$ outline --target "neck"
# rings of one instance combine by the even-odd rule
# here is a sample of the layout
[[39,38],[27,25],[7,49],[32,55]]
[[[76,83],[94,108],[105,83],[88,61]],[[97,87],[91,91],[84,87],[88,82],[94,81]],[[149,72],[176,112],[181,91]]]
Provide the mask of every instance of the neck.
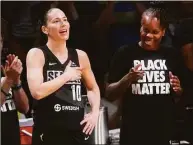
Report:
[[62,53],[63,54],[67,51],[66,42],[65,40],[60,41],[56,41],[52,39],[48,39],[47,45],[50,50],[54,53],[56,54],[57,53]]

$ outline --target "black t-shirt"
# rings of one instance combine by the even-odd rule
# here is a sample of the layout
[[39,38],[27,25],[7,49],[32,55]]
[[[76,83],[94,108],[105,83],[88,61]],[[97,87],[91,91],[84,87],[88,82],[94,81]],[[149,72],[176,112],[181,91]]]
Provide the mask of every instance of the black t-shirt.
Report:
[[[56,91],[48,96],[44,98],[39,100],[35,100],[34,111],[34,120],[36,127],[43,129],[44,131],[49,130],[81,130],[80,122],[82,121],[84,114],[84,100],[82,99],[81,92],[81,84],[82,86],[81,80],[76,80],[74,81],[69,81]],[[63,64],[59,61],[55,55],[51,52],[47,46],[45,46],[40,49],[43,51],[45,59],[45,64],[43,68],[43,74],[44,82],[50,81],[54,79],[63,73],[67,65],[70,60],[72,61],[71,66],[71,67],[75,67],[79,66],[78,55],[76,51],[76,50],[68,48],[68,57],[67,61]]]
[[135,83],[132,83],[131,86],[126,91],[123,97],[122,106],[122,122],[121,133],[120,137],[122,142],[126,143],[128,141],[134,143],[145,143],[145,139],[149,144],[149,140],[154,141],[151,139],[158,140],[164,139],[169,140],[169,136],[171,132],[171,128],[173,109],[173,101],[174,93],[171,88],[169,81],[169,71],[171,71],[174,75],[178,75],[179,70],[180,66],[177,61],[178,61],[173,48],[161,47],[156,51],[147,51],[142,48],[137,44],[129,46],[125,46],[119,49],[115,55],[113,60],[111,64],[108,81],[109,83],[113,83],[118,81],[129,72],[130,69],[138,64],[142,65],[141,69],[146,72],[143,79],[139,80]]
[[[6,100],[2,106],[1,107],[1,141],[2,145],[20,145],[20,139],[19,124],[17,112],[15,104],[13,99],[13,95],[9,96],[11,97],[6,98]],[[12,94],[11,90],[10,93],[11,94]]]

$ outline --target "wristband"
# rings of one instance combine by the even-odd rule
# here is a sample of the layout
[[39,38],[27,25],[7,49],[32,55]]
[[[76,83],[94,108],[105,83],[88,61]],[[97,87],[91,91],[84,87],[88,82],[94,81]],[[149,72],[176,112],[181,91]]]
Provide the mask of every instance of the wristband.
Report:
[[22,88],[22,84],[20,83],[18,84],[14,84],[16,85],[12,86],[12,90],[18,90]]

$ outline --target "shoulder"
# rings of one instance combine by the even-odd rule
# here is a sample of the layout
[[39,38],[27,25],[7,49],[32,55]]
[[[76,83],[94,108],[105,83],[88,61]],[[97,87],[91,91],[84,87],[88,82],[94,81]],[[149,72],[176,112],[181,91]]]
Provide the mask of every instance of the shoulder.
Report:
[[120,60],[128,59],[129,58],[130,60],[131,56],[135,55],[135,53],[138,49],[136,44],[132,44],[130,45],[124,45],[119,48],[118,49],[114,54],[112,58],[115,59],[122,59]]
[[32,48],[28,51],[27,56],[33,56],[35,58],[43,56],[43,51],[39,48]]
[[26,61],[34,62],[38,61],[43,62],[45,60],[43,51],[39,48],[31,48],[28,52],[27,54]]
[[76,49],[77,53],[79,57],[88,57],[86,52],[82,50],[78,49]]
[[78,49],[76,49],[78,56],[80,65],[83,67],[91,66],[90,65],[90,63],[87,53],[82,50]]
[[76,49],[78,56],[78,58],[82,61],[89,61],[89,59],[87,53],[85,51],[78,49]]

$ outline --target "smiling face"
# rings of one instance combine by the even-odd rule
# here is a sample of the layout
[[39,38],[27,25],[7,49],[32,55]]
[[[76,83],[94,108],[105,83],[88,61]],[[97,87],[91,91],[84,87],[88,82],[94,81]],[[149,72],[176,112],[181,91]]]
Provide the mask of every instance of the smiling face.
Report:
[[44,33],[49,37],[54,40],[68,40],[69,37],[70,25],[68,21],[66,16],[63,11],[59,10],[61,9],[54,8],[54,9],[49,10],[46,16],[45,23],[46,23],[42,28],[43,33]]
[[159,47],[161,40],[165,33],[165,29],[160,25],[160,21],[157,17],[153,17],[152,15],[143,14],[145,15],[142,15],[141,24],[140,34],[141,38],[141,44],[144,49],[151,50],[157,50]]

